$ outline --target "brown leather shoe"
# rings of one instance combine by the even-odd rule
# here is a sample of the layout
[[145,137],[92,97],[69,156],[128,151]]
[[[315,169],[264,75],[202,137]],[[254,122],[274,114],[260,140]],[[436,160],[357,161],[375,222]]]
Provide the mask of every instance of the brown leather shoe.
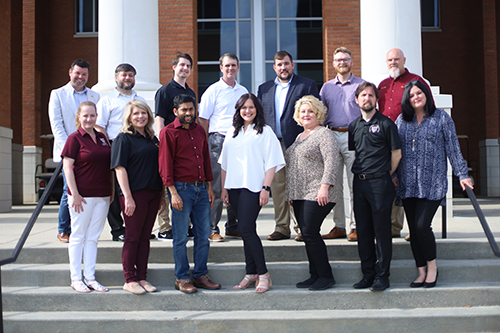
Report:
[[193,285],[198,288],[213,290],[216,290],[221,288],[221,284],[213,283],[209,277],[208,275],[203,275],[196,279],[193,278]]
[[223,242],[224,240],[224,238],[218,233],[211,233],[209,237],[209,240],[215,242]]
[[276,240],[289,239],[290,237],[291,236],[286,236],[283,234],[277,231],[276,231],[271,234],[267,236],[267,240]]
[[323,239],[328,239],[345,238],[346,236],[346,232],[344,228],[344,230],[340,230],[338,227],[334,227],[328,234],[322,236]]
[[299,242],[303,242],[304,240],[301,233],[297,233],[299,234],[295,237],[295,241]]
[[404,238],[406,242],[407,240],[409,243],[410,239],[410,235],[408,235]]
[[242,238],[241,234],[237,231],[233,233],[226,232],[225,235],[226,238]]
[[190,280],[189,279],[177,280],[176,278],[175,285],[175,289],[179,290],[182,292],[187,293],[185,294],[195,293],[197,292],[197,288],[193,286]]
[[356,229],[351,229],[350,233],[347,239],[349,241],[354,242],[352,241],[356,241],[358,240],[357,235]]
[[69,236],[67,234],[63,232],[64,233],[60,233],[57,235],[57,239],[61,242],[65,243],[69,243]]

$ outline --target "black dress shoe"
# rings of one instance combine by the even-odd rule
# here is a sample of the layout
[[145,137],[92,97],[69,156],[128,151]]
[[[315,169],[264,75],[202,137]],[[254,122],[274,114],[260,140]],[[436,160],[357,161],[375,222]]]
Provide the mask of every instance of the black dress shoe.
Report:
[[385,279],[377,278],[374,282],[370,288],[371,291],[382,291],[386,289],[390,286],[389,280],[387,279]]
[[297,288],[308,288],[315,283],[318,279],[318,277],[311,277],[306,280],[301,282],[298,282],[296,285]]
[[336,283],[334,278],[323,278],[321,277],[317,279],[317,281],[312,284],[308,289],[312,291],[326,290],[327,289],[331,287]]
[[356,289],[363,289],[371,287],[373,283],[373,278],[363,278],[362,280],[357,283],[356,283],[352,286]]
[[410,285],[411,288],[419,288],[424,286],[424,282],[411,282]]
[[125,240],[125,235],[123,234],[117,236],[113,236],[112,240],[115,241],[119,241],[124,242]]
[[435,287],[437,282],[438,277],[438,273],[439,273],[437,270],[436,277],[435,281],[430,283],[424,282],[423,286],[426,288],[431,288]]

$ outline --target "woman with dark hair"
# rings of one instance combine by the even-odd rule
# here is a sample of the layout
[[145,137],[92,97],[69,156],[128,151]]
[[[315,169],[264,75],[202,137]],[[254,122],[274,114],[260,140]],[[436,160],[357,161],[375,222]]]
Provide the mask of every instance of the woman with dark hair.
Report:
[[155,292],[156,288],[146,280],[150,245],[150,236],[160,204],[163,185],[159,173],[158,155],[159,151],[158,146],[159,142],[153,132],[153,115],[148,105],[140,100],[134,100],[127,103],[124,113],[122,127],[119,134],[112,144],[111,168],[115,170],[120,189],[119,194],[120,205],[124,217],[126,230],[125,239],[122,251],[122,264],[126,282],[122,288],[134,294],[143,294],[147,292]]
[[307,288],[311,290],[324,290],[333,286],[335,281],[328,258],[326,246],[320,232],[321,226],[325,218],[333,208],[339,195],[336,184],[336,177],[339,166],[339,150],[336,138],[332,131],[322,125],[326,117],[327,109],[319,99],[311,95],[306,95],[295,103],[294,120],[305,129],[287,150],[285,155],[287,164],[286,185],[286,193],[287,201],[291,202],[305,243],[306,251],[309,262],[309,278],[296,284],[296,288]]
[[271,128],[265,125],[262,105],[254,94],[243,94],[236,104],[236,110],[233,120],[233,126],[227,133],[219,161],[222,170],[221,175],[222,190],[221,199],[227,206],[231,205],[238,219],[238,230],[243,238],[246,266],[246,274],[243,280],[237,285],[232,288],[236,290],[245,289],[252,283],[256,283],[255,292],[262,293],[268,290],[272,283],[266,265],[261,241],[256,231],[256,221],[261,208],[269,202],[270,186],[276,172],[283,168],[285,163],[280,144]]
[[402,200],[410,231],[410,240],[412,252],[418,269],[418,277],[409,286],[414,288],[419,287],[433,288],[436,284],[438,276],[436,260],[436,247],[435,238],[431,227],[432,219],[439,206],[444,199],[447,191],[447,158],[449,159],[455,174],[459,179],[463,190],[467,187],[473,188],[472,182],[468,175],[468,168],[462,156],[453,120],[445,111],[436,108],[429,90],[422,82],[415,80],[406,85],[402,99],[402,113],[395,122],[397,126],[402,146],[402,156],[394,182],[397,187],[397,198]]

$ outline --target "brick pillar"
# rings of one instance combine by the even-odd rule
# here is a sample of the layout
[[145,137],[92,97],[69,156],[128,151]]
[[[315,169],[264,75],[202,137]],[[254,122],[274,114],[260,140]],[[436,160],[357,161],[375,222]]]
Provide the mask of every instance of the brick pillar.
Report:
[[187,81],[188,85],[197,93],[198,84],[197,57],[198,48],[197,33],[197,0],[179,0],[175,1],[167,0],[158,0],[159,11],[159,25],[160,65],[160,83],[165,84],[173,78],[172,61],[177,52],[184,52],[190,54],[194,62],[191,74]]

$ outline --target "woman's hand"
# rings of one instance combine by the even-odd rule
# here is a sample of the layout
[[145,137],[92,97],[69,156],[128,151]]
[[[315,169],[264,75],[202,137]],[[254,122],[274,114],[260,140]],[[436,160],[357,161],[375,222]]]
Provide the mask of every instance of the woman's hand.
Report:
[[328,204],[328,190],[330,185],[328,184],[321,184],[320,190],[318,192],[316,199],[318,203],[319,206],[324,206]]
[[460,183],[461,186],[463,191],[467,190],[466,189],[466,186],[470,188],[471,189],[473,189],[474,188],[472,182],[471,178],[468,178],[461,180]]
[[73,201],[72,206],[74,209],[76,213],[80,213],[84,211],[82,203],[87,204],[87,203],[84,198],[80,195],[78,194],[74,194],[76,195],[72,195]]
[[260,193],[259,200],[260,207],[265,205],[269,202],[269,198],[270,194],[267,190],[263,189],[262,189]]
[[224,204],[229,207],[230,205],[229,199],[228,197],[228,193],[227,189],[223,188],[222,187],[221,194],[221,199]]
[[399,178],[396,177],[392,178],[392,181],[396,189],[397,189],[398,185],[398,179]]
[[124,214],[128,216],[132,216],[135,210],[136,206],[134,199],[133,200],[132,196],[128,197],[129,196],[125,196],[125,207]]

